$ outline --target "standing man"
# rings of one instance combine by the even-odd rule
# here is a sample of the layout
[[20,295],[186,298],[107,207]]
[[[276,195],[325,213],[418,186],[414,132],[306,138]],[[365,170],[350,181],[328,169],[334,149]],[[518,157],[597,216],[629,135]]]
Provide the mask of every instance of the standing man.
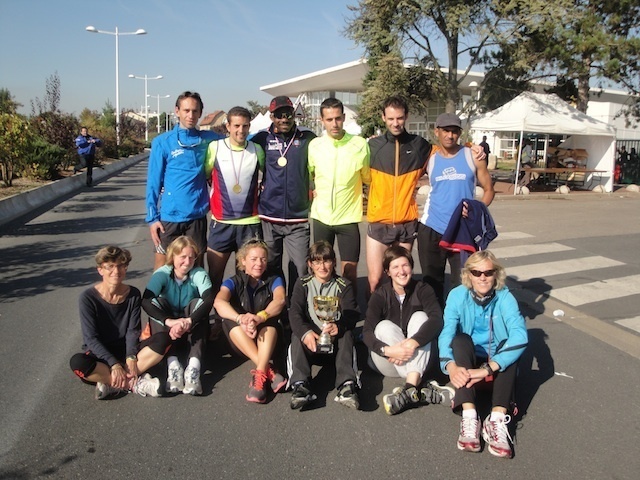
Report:
[[175,112],[179,122],[172,130],[156,137],[152,142],[152,148],[149,162],[146,195],[146,221],[150,227],[151,236],[155,249],[155,261],[154,270],[165,264],[165,253],[168,246],[173,240],[183,235],[191,237],[196,243],[200,254],[195,264],[202,266],[206,247],[207,221],[206,216],[209,209],[209,199],[204,167],[205,156],[210,142],[224,137],[214,132],[197,130],[196,126],[203,111],[203,103],[198,93],[186,91],[176,99]]
[[313,225],[314,241],[325,240],[333,247],[336,236],[340,253],[342,275],[352,283],[355,292],[357,281],[357,265],[360,254],[360,235],[358,224],[363,218],[363,182],[369,184],[371,180],[369,165],[370,156],[368,143],[364,138],[346,133],[343,127],[345,119],[343,103],[335,98],[328,98],[320,105],[321,121],[326,131],[324,136],[316,138],[310,142],[308,158],[309,172],[315,185],[310,217]]
[[487,159],[490,153],[491,153],[489,145],[487,142],[487,137],[485,136],[482,137],[482,142],[478,145],[483,148],[484,152],[487,157]]
[[80,135],[74,140],[77,148],[80,159],[79,164],[74,166],[74,173],[80,171],[83,165],[87,168],[86,186],[92,186],[92,174],[95,157],[95,147],[102,147],[102,141],[89,135],[87,127],[83,126],[81,129]]
[[369,191],[367,219],[369,224],[366,242],[366,255],[368,272],[369,294],[375,290],[382,279],[383,269],[382,265],[384,253],[389,246],[399,244],[410,252],[417,233],[418,210],[415,198],[415,191],[418,180],[424,173],[431,150],[431,145],[422,137],[408,133],[405,129],[405,123],[409,112],[407,102],[401,97],[393,96],[384,101],[382,108],[382,118],[388,130],[381,136],[371,139],[369,143],[371,154],[371,183]]
[[276,274],[283,275],[282,258],[285,244],[290,260],[288,267],[288,284],[289,298],[297,278],[307,274],[306,254],[309,247],[310,231],[308,220],[310,205],[308,161],[308,143],[316,136],[312,131],[298,129],[295,123],[293,103],[287,96],[278,96],[272,100],[269,107],[272,123],[268,129],[259,132],[252,138],[253,142],[261,146],[265,152],[265,170],[258,208],[262,226],[264,240],[268,246],[269,269]]
[[[444,283],[446,262],[449,261],[451,269],[451,287],[460,285],[460,253],[448,251],[438,245],[452,217],[454,211],[461,201],[474,198],[476,182],[485,190],[481,200],[486,206],[490,205],[495,195],[493,184],[484,159],[473,158],[471,149],[458,144],[462,131],[460,118],[452,113],[443,113],[436,118],[435,135],[438,140],[440,149],[431,155],[427,172],[430,180],[431,189],[425,205],[423,215],[418,226],[418,244],[419,258],[425,282],[431,285],[442,307],[444,307]],[[463,217],[469,216],[466,202],[461,212]]]
[[226,127],[229,133],[228,138],[210,142],[206,155],[205,166],[205,174],[211,185],[210,201],[211,221],[209,230],[207,256],[209,271],[215,291],[220,287],[226,265],[231,253],[236,251],[248,240],[252,238],[262,239],[260,220],[258,214],[259,172],[264,171],[265,152],[259,145],[247,140],[252,115],[245,107],[235,106],[227,114]]

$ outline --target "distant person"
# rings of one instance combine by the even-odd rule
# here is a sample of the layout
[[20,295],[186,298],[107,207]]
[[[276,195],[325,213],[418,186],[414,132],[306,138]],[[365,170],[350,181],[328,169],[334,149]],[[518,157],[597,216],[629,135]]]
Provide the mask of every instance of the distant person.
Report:
[[[430,157],[427,171],[431,187],[418,228],[418,251],[424,281],[432,286],[442,308],[445,302],[444,285],[446,263],[449,262],[451,269],[451,286],[459,285],[460,279],[460,253],[442,248],[440,242],[459,204],[465,199],[474,199],[476,182],[480,185],[484,192],[481,200],[487,207],[493,201],[495,194],[491,177],[488,171],[485,159],[474,158],[471,148],[459,145],[459,141],[462,131],[460,118],[452,113],[443,113],[437,117],[434,131],[440,149]],[[461,214],[464,218],[468,216],[468,204],[464,204]]]
[[220,286],[226,265],[231,254],[236,251],[250,238],[262,239],[262,231],[258,214],[259,174],[264,171],[265,153],[259,145],[247,140],[252,115],[245,107],[233,107],[227,114],[226,128],[229,134],[228,138],[215,141],[210,143],[206,154],[205,167],[206,176],[211,185],[210,200],[211,220],[209,230],[207,256],[209,271],[216,293]]
[[357,266],[360,255],[360,235],[359,224],[362,220],[363,212],[363,183],[368,184],[371,180],[369,165],[369,145],[364,138],[347,133],[343,128],[345,119],[343,103],[335,98],[328,98],[320,105],[321,121],[326,131],[325,135],[314,139],[310,142],[308,159],[311,178],[314,184],[314,194],[310,216],[313,228],[313,241],[326,240],[332,247],[337,237],[341,261],[341,274],[350,281],[355,291],[357,283]]
[[[310,247],[307,256],[307,262],[312,274],[299,278],[294,287],[289,316],[292,332],[291,344],[289,348],[289,376],[293,391],[290,403],[291,409],[299,409],[316,400],[316,396],[311,387],[311,365],[315,363],[335,366],[336,375],[335,380],[336,392],[335,401],[350,408],[359,409],[358,390],[359,386],[357,362],[354,347],[354,336],[353,331],[359,318],[354,290],[350,281],[335,274],[336,255],[331,245],[326,240],[319,240]],[[313,305],[315,296],[330,296],[339,298],[338,314],[333,323],[322,323]],[[322,333],[326,333],[331,337],[333,353],[318,352],[318,341]]]
[[86,184],[88,186],[92,186],[92,175],[95,158],[95,147],[102,147],[102,141],[99,139],[89,135],[87,127],[82,126],[81,129],[80,134],[75,140],[76,147],[80,158],[78,163],[74,167],[74,174],[80,171],[82,167],[86,166],[87,171]]
[[520,164],[523,172],[523,176],[520,180],[518,184],[520,186],[527,186],[531,183],[532,175],[529,169],[534,167],[532,144],[531,140],[525,139],[523,142],[523,146],[520,153]]
[[491,152],[490,149],[489,145],[487,142],[487,136],[483,136],[482,138],[482,142],[479,145],[483,150],[487,158],[488,158]]
[[258,209],[262,224],[263,237],[269,249],[269,267],[275,274],[283,276],[283,254],[285,245],[290,259],[288,269],[288,291],[291,292],[297,278],[307,274],[306,254],[310,241],[310,229],[308,218],[311,203],[309,193],[308,150],[309,142],[316,136],[312,131],[299,129],[295,124],[293,103],[287,96],[276,96],[270,103],[269,107],[272,123],[268,129],[258,132],[251,140],[262,147],[266,154],[265,169]]
[[102,400],[129,390],[144,396],[160,397],[160,380],[143,373],[162,360],[170,344],[169,334],[162,332],[157,333],[139,343],[141,331],[141,295],[138,289],[124,283],[131,256],[129,251],[116,246],[107,246],[99,250],[95,256],[97,271],[103,280],[81,293],[79,302],[81,327],[83,340],[82,353],[75,354],[70,361],[70,367],[78,377],[87,382],[96,384],[95,399]]
[[238,274],[224,281],[215,299],[214,305],[217,312],[223,319],[223,329],[233,353],[248,358],[256,367],[250,371],[252,376],[249,391],[245,397],[247,401],[255,403],[266,403],[270,393],[278,393],[286,387],[287,381],[272,362],[274,355],[280,355],[281,331],[279,320],[286,304],[284,281],[281,277],[269,274],[267,270],[268,258],[268,247],[263,241],[252,239],[245,243],[236,254],[237,269]]
[[[151,334],[167,331],[172,341],[171,348],[167,354],[167,371],[166,392],[179,393],[194,395],[202,395],[201,372],[201,363],[209,328],[209,315],[213,305],[214,295],[210,278],[204,268],[195,266],[199,253],[198,248],[194,240],[187,236],[179,236],[167,248],[166,263],[152,274],[143,295],[142,306],[149,317],[149,327]],[[185,368],[179,357],[187,357]]]
[[214,132],[197,130],[197,123],[203,112],[203,103],[198,93],[186,91],[178,96],[175,106],[175,113],[179,122],[173,129],[158,136],[152,141],[149,162],[146,195],[146,221],[149,225],[155,252],[154,271],[165,264],[167,246],[174,240],[183,235],[191,237],[195,242],[200,256],[195,264],[202,267],[204,254],[207,248],[207,214],[209,210],[209,197],[204,168],[205,157],[209,143],[225,137]]
[[[496,457],[512,457],[511,437],[507,428],[511,418],[509,414],[513,404],[517,371],[517,363],[528,343],[527,327],[518,307],[518,302],[505,285],[506,272],[489,250],[475,252],[466,262],[462,274],[462,284],[451,291],[444,312],[444,327],[438,341],[442,372],[447,374],[456,390],[452,407],[455,413],[462,413],[457,448],[464,451],[479,452],[481,448],[480,439],[481,432],[490,453]],[[476,409],[477,387],[488,387],[491,391],[491,411],[483,423]]]
[[363,330],[364,342],[370,352],[369,365],[376,371],[387,377],[400,377],[405,383],[383,397],[383,405],[387,414],[392,415],[400,413],[406,409],[428,404],[447,404],[451,399],[454,391],[449,387],[444,387],[425,378],[427,370],[436,351],[437,341],[443,325],[442,310],[431,287],[427,284],[412,278],[414,262],[410,252],[400,245],[390,246],[385,252],[382,267],[390,279],[390,283],[383,283],[372,295],[368,305]]

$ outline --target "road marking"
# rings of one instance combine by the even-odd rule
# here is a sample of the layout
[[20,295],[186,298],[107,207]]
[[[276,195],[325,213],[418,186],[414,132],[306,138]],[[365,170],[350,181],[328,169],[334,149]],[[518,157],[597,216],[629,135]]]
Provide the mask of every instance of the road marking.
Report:
[[640,294],[640,275],[633,275],[631,276],[616,278],[555,289],[551,290],[551,295],[557,299],[574,306],[578,306],[605,300],[609,300],[637,294]]
[[522,245],[510,247],[500,247],[491,249],[495,256],[502,259],[508,259],[532,255],[575,250],[574,248],[558,243],[546,243],[544,244],[540,244]]
[[550,276],[611,267],[624,265],[624,263],[601,256],[592,256],[581,258],[549,262],[511,267],[508,270],[508,276],[520,282],[535,279],[544,279]]
[[534,236],[523,232],[499,232],[498,237],[493,241],[495,242],[499,241],[512,240],[516,240],[528,238],[532,238]]
[[640,317],[633,317],[635,318],[623,319],[614,322],[625,327],[636,331],[640,333]]

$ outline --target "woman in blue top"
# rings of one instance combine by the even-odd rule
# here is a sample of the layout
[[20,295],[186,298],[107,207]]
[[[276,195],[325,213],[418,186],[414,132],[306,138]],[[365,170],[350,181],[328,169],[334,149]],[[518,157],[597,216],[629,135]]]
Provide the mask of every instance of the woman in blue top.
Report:
[[[180,236],[169,245],[166,252],[166,264],[154,272],[143,295],[142,307],[149,316],[150,332],[167,331],[174,342],[167,356],[168,372],[166,386],[168,392],[176,393],[181,391],[185,394],[196,395],[202,394],[200,375],[202,354],[209,329],[209,317],[214,297],[211,280],[207,272],[201,267],[194,267],[199,254],[198,248],[194,240],[187,236]],[[177,357],[180,350],[188,350],[188,363],[185,370]]]
[[[468,258],[462,271],[462,284],[451,291],[447,299],[444,315],[444,326],[438,341],[442,371],[450,376],[451,382],[456,389],[453,410],[463,410],[457,447],[461,450],[476,452],[480,451],[480,431],[490,452],[495,456],[511,458],[512,453],[507,425],[511,419],[507,412],[514,395],[517,361],[525,350],[528,340],[527,329],[516,300],[505,285],[506,273],[493,254],[487,250],[474,253]],[[492,408],[483,425],[476,410],[476,385],[492,386]]]
[[234,352],[250,359],[255,365],[255,369],[251,370],[252,378],[246,400],[250,402],[265,403],[267,399],[267,382],[274,394],[286,387],[286,379],[274,369],[271,360],[276,350],[280,355],[282,349],[278,338],[282,339],[279,317],[286,304],[283,278],[278,276],[266,274],[268,258],[267,244],[259,240],[253,239],[244,243],[236,254],[238,274],[224,281],[216,297],[214,305],[218,315],[223,318],[223,329]]

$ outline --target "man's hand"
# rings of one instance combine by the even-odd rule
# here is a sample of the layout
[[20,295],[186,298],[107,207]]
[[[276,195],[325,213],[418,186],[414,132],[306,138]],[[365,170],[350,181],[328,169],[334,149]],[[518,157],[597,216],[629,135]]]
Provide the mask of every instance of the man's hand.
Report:
[[313,331],[309,331],[304,337],[303,342],[304,344],[310,351],[315,353],[317,350],[317,342],[319,338],[319,335]]
[[165,233],[165,231],[161,221],[156,221],[150,225],[150,231],[151,237],[153,242],[156,247],[160,245],[161,243],[160,237],[158,232]]

